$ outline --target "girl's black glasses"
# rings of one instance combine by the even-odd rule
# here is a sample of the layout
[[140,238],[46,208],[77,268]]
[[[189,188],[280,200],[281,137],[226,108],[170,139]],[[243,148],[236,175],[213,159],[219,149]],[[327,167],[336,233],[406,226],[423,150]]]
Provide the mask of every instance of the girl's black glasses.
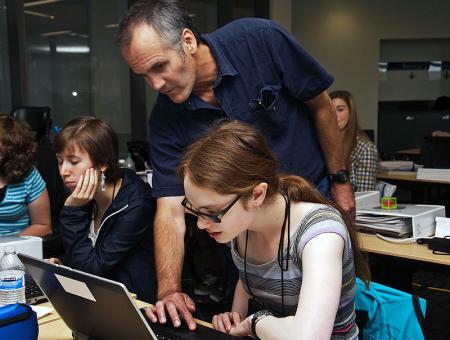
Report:
[[193,210],[191,203],[187,200],[186,196],[181,203],[182,206],[192,214],[205,220],[215,223],[221,223],[221,219],[222,219],[226,212],[228,212],[235,203],[240,199],[241,195],[237,195],[237,197],[227,206],[222,210],[214,214],[209,214],[200,212],[194,209]]

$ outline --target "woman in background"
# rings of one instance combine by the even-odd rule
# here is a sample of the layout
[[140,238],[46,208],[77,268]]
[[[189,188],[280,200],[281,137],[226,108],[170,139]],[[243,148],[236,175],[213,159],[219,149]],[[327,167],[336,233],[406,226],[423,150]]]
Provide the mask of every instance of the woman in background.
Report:
[[55,137],[55,144],[60,174],[65,185],[71,192],[61,212],[61,232],[65,251],[64,264],[80,270],[121,282],[140,299],[149,302],[155,302],[156,290],[153,257],[153,220],[155,208],[150,186],[131,170],[118,168],[118,137],[111,127],[101,120],[94,117],[81,117],[71,120]]
[[377,148],[369,138],[359,127],[357,117],[357,112],[355,102],[351,93],[343,90],[331,92],[330,96],[337,115],[338,125],[342,135],[344,147],[344,152],[345,158],[350,170],[350,178],[354,191],[370,191],[375,189],[377,174],[379,167],[379,156]]
[[[181,203],[188,213],[198,216],[197,226],[201,229],[205,229],[214,240],[223,244],[231,241],[231,250],[234,262],[239,271],[239,279],[235,289],[234,298],[231,312],[215,315],[212,322],[215,329],[239,336],[252,335],[262,339],[331,339],[357,339],[358,329],[355,323],[355,273],[363,279],[369,279],[368,267],[359,251],[353,225],[334,203],[322,197],[314,187],[301,177],[277,174],[277,165],[275,157],[267,141],[262,134],[252,127],[242,122],[227,122],[216,126],[188,148],[178,168],[178,175],[183,182],[186,196]],[[158,301],[155,306],[147,309],[147,316],[154,322],[166,322],[164,302]]]
[[32,236],[38,236],[42,237],[52,233],[49,198],[45,183],[33,163],[36,146],[33,140],[33,134],[28,126],[6,114],[0,114],[0,236],[9,235]]

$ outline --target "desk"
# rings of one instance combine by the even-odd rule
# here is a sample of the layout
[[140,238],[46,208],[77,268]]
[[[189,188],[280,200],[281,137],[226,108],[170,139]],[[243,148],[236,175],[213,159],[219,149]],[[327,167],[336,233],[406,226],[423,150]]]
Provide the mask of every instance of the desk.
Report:
[[[398,189],[405,189],[411,191],[411,198],[410,202],[403,202],[406,203],[412,203],[416,204],[420,203],[425,204],[437,204],[446,205],[446,214],[449,215],[449,208],[447,199],[445,197],[445,193],[450,191],[450,181],[440,181],[424,179],[417,179],[416,176],[417,173],[412,171],[389,171],[387,172],[382,172],[378,173],[377,178],[380,180],[389,182],[389,183],[397,185]],[[438,197],[437,201],[433,196]],[[444,194],[444,198],[442,198],[442,193]]]
[[408,149],[400,150],[396,151],[396,159],[411,160],[417,163],[419,160],[421,152],[421,149],[419,148],[414,148],[412,149]]
[[397,182],[412,182],[418,184],[426,184],[435,185],[450,186],[450,181],[441,181],[426,179],[416,179],[417,172],[413,171],[390,171],[386,172],[382,172],[378,173],[377,178],[381,180],[389,180]]
[[400,244],[387,242],[373,235],[363,233],[359,233],[359,237],[361,249],[364,252],[372,253],[403,258],[411,260],[427,262],[449,266],[450,266],[450,256],[446,255],[437,255],[432,253],[426,245],[421,245],[416,243]]
[[[71,331],[60,317],[56,311],[51,312],[53,313],[47,315],[43,317],[38,320],[39,330],[39,335],[38,339],[47,340],[73,340]],[[139,300],[135,300],[137,307],[140,308],[150,305],[147,303],[143,302]],[[197,323],[211,328],[211,324],[197,319],[196,320]],[[52,307],[49,301],[45,303],[38,305],[43,306]]]

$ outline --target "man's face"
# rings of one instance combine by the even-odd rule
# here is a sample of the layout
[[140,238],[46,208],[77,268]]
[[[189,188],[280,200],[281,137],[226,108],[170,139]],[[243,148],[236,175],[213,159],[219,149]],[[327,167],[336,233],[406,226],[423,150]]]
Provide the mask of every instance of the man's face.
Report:
[[122,48],[122,53],[123,57],[133,72],[144,77],[149,86],[155,90],[166,95],[175,103],[181,103],[187,100],[192,91],[196,78],[196,62],[191,53],[188,53],[186,45],[182,42],[184,56],[177,50],[167,47],[162,43],[159,34],[151,27],[143,22],[132,29],[132,39],[130,45]]

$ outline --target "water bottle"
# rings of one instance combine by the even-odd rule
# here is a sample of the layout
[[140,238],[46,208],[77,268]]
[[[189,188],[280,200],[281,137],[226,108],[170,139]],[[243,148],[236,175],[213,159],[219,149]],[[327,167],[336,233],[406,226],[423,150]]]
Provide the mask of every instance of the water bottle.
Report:
[[6,246],[4,254],[0,260],[0,306],[17,303],[15,302],[25,303],[25,269],[17,255],[14,247]]
[[125,167],[131,169],[131,170],[135,170],[135,165],[130,153],[129,152],[125,161]]

